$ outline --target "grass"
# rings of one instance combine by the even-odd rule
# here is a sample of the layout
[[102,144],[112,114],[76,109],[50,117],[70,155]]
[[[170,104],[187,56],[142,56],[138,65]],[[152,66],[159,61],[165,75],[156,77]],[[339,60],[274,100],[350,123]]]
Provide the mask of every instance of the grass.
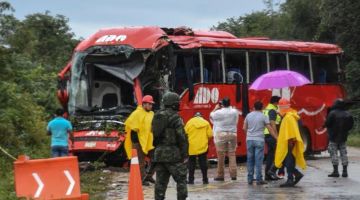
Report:
[[89,195],[91,200],[102,200],[106,198],[106,192],[108,189],[109,182],[111,178],[111,174],[109,173],[105,173],[100,169],[99,169],[92,171],[88,171],[82,172],[80,176],[81,186],[81,192],[84,193],[88,193]]
[[14,182],[13,167],[13,161],[1,155],[0,158],[0,199],[3,200],[14,200],[18,198],[16,198]]
[[360,147],[360,134],[355,134],[353,133],[349,135],[348,138],[348,139],[347,143],[349,146]]

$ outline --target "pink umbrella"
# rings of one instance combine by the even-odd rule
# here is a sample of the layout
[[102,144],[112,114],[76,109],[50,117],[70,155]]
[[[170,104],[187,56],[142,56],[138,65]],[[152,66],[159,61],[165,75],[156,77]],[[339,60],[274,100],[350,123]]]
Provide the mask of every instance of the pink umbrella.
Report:
[[257,90],[274,89],[279,88],[290,87],[301,86],[307,84],[311,83],[310,82],[306,77],[297,72],[292,71],[288,70],[278,70],[276,71],[269,72],[267,73],[262,75],[255,80],[250,87],[250,89]]

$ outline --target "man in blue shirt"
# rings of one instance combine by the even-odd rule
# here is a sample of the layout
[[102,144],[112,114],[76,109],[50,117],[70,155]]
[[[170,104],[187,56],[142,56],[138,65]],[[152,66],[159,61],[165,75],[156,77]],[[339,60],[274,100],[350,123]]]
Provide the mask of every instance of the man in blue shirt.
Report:
[[56,112],[56,117],[48,123],[47,129],[48,133],[48,135],[51,135],[51,141],[52,157],[57,157],[68,156],[68,137],[70,134],[70,139],[73,139],[72,132],[72,127],[71,122],[62,117],[64,113],[63,109],[57,109]]

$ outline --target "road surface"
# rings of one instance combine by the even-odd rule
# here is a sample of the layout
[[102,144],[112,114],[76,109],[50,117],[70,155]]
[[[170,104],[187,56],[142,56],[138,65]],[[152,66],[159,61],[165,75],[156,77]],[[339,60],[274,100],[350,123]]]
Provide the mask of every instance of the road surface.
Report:
[[[246,181],[246,163],[242,163],[238,164],[238,181],[231,181],[226,170],[225,182],[214,182],[213,178],[215,175],[216,168],[209,169],[209,178],[210,184],[203,186],[201,177],[200,170],[196,170],[195,180],[195,184],[188,187],[189,193],[189,199],[194,200],[216,200],[260,199],[275,200],[295,199],[299,200],[318,199],[360,199],[360,148],[348,148],[349,162],[349,178],[330,178],[326,176],[332,171],[332,167],[328,153],[324,151],[321,155],[317,155],[312,158],[307,160],[308,168],[303,172],[306,176],[297,184],[295,188],[281,188],[278,186],[286,180],[281,180],[274,182],[269,182],[269,184],[261,186],[253,185],[248,185]],[[106,195],[106,199],[110,200],[121,199],[127,199],[128,177],[129,173],[123,172],[113,172],[113,178],[110,184],[110,189]],[[176,199],[176,183],[171,179],[167,192],[166,199]],[[144,195],[145,199],[153,200],[154,186],[143,186]],[[341,165],[339,168],[341,173]]]

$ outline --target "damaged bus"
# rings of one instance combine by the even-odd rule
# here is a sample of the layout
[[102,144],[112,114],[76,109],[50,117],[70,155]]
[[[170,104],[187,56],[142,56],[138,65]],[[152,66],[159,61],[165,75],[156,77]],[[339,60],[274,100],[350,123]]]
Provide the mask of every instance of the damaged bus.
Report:
[[[71,152],[78,156],[80,160],[91,160],[103,158],[108,162],[120,162],[126,160],[123,144],[125,138],[124,125],[125,118],[141,103],[142,95],[152,95],[155,101],[154,110],[160,109],[161,96],[167,91],[174,91],[181,96],[180,113],[186,123],[197,112],[201,112],[205,118],[209,120],[209,114],[222,98],[229,97],[232,105],[239,110],[238,139],[237,156],[246,155],[245,138],[242,129],[243,120],[256,100],[261,100],[264,104],[268,103],[271,96],[276,95],[289,98],[302,119],[301,133],[308,152],[319,152],[325,150],[328,144],[328,139],[322,127],[329,107],[336,98],[345,98],[345,91],[340,81],[343,77],[340,59],[343,51],[336,45],[320,43],[291,41],[274,41],[267,38],[238,38],[229,33],[221,31],[195,31],[187,27],[173,28],[147,27],[125,27],[121,28],[102,29],[79,44],[76,48],[71,60],[59,74],[59,82],[58,97],[74,126],[74,144],[69,147]],[[279,69],[286,69],[299,72],[308,78],[312,83],[301,87],[256,91],[248,90],[248,85],[263,73]],[[208,153],[209,158],[216,158],[216,152],[211,140]]]

